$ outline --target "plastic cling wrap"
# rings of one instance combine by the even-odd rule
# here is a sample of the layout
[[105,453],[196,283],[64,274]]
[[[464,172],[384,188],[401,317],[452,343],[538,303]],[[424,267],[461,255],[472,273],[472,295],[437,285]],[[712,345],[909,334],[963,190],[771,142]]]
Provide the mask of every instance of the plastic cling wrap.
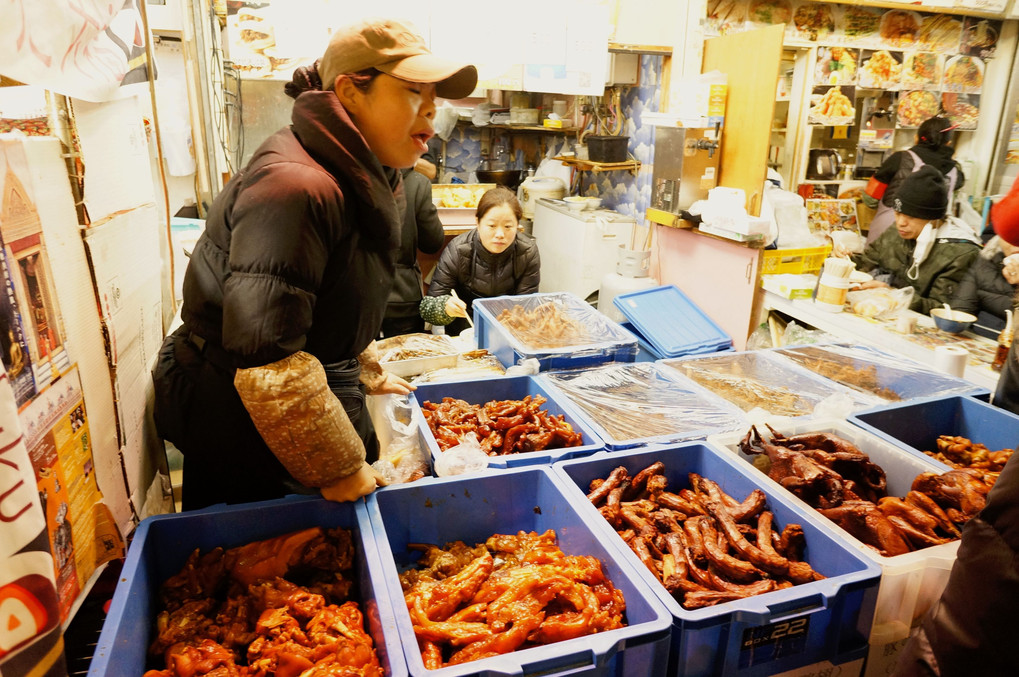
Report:
[[[795,417],[814,414],[817,405],[834,393],[831,385],[765,354],[752,352],[724,354],[706,358],[667,361],[663,363],[747,412],[757,409],[762,409],[773,415]],[[875,404],[872,398],[857,397],[855,404],[865,406]]]
[[633,337],[616,324],[612,322],[578,297],[567,293],[554,293],[517,296],[507,296],[478,300],[474,304],[483,306],[496,320],[520,345],[525,353],[571,352],[578,347],[634,342]]
[[822,376],[860,392],[873,394],[885,401],[909,400],[914,398],[963,394],[975,391],[977,387],[962,379],[953,378],[901,357],[865,346],[833,344],[824,345],[803,346],[776,351],[781,355]]
[[613,364],[581,371],[548,373],[544,376],[551,384],[560,389],[593,425],[610,448],[622,448],[647,442],[672,441],[697,438],[710,432],[737,429],[747,421],[740,411],[723,400],[671,374],[671,369],[652,363]]
[[458,349],[449,336],[416,333],[390,337],[377,342],[380,364],[388,371],[402,377],[412,376],[432,370],[456,366]]

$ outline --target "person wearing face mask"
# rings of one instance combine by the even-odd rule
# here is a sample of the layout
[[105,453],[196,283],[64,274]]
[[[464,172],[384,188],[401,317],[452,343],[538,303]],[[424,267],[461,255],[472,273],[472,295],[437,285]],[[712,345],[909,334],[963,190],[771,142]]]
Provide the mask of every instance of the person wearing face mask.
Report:
[[476,210],[477,228],[462,234],[453,239],[442,252],[426,296],[420,303],[421,316],[430,324],[445,326],[448,334],[458,335],[468,327],[467,318],[471,313],[474,299],[506,295],[532,294],[538,291],[540,275],[540,258],[536,243],[529,235],[518,231],[522,210],[514,193],[505,187],[498,186],[482,194]]
[[221,502],[238,503],[316,491],[329,500],[350,502],[370,492],[383,481],[370,466],[378,444],[365,407],[365,392],[408,393],[409,384],[382,371],[372,356],[373,340],[379,335],[394,274],[394,254],[399,245],[404,212],[404,193],[400,169],[413,167],[433,133],[436,96],[455,99],[467,96],[477,84],[476,67],[434,57],[413,27],[395,20],[370,20],[336,30],[315,70],[299,69],[285,91],[295,97],[291,125],[268,138],[216,198],[185,273],[181,327],[164,340],[154,371],[156,429],[184,453],[183,508],[190,510]]
[[895,227],[887,230],[860,254],[852,256],[858,270],[873,274],[875,279],[861,285],[861,289],[888,287],[913,287],[914,293],[910,309],[924,314],[950,300],[963,277],[980,252],[980,240],[965,222],[948,214],[949,188],[944,176],[935,167],[925,166],[907,176],[902,182],[892,204],[895,214]]

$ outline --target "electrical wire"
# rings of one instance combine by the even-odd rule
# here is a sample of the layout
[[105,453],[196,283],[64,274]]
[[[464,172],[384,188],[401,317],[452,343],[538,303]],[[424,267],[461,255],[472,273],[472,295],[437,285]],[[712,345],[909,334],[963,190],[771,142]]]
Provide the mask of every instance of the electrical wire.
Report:
[[[229,172],[234,175],[242,160],[244,149],[243,105],[239,74],[232,62],[223,60],[222,52],[218,40],[213,42],[210,52],[210,85],[212,116],[218,143],[226,161]],[[212,24],[213,35],[220,31],[215,10],[210,7],[209,18]],[[229,81],[233,83],[234,92],[228,86]]]
[[[152,124],[156,146],[157,163],[163,196],[165,223],[165,234],[169,252],[168,265],[169,271],[168,282],[170,289],[169,297],[173,312],[176,313],[176,302],[174,289],[175,261],[173,246],[172,230],[168,187],[164,162],[164,157],[155,86],[155,66],[154,53],[152,48],[153,36],[149,28],[146,3],[139,3],[145,38],[146,71],[152,112]],[[132,500],[132,513],[134,508]]]

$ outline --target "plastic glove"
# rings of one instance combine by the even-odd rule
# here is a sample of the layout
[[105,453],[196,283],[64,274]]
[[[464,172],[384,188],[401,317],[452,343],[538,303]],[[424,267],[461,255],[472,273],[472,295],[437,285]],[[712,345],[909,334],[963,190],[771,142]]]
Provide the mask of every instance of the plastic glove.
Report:
[[387,480],[367,463],[362,463],[361,467],[354,473],[343,478],[331,485],[321,488],[321,493],[324,499],[336,502],[348,502],[353,501],[373,492],[377,487],[388,485]]
[[446,314],[451,317],[467,317],[466,303],[459,298],[451,297],[447,301],[444,309]]
[[384,372],[385,376],[384,380],[368,393],[374,395],[386,395],[390,394],[399,395],[406,395],[417,388],[416,387],[400,377],[388,372]]

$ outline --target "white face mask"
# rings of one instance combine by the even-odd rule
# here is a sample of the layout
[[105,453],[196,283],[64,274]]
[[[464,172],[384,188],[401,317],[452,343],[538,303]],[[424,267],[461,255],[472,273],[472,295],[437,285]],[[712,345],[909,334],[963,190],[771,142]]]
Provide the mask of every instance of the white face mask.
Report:
[[915,281],[919,276],[918,270],[920,265],[926,258],[932,248],[936,238],[936,225],[932,222],[928,222],[924,227],[916,239],[916,243],[912,263],[906,274],[909,279]]

